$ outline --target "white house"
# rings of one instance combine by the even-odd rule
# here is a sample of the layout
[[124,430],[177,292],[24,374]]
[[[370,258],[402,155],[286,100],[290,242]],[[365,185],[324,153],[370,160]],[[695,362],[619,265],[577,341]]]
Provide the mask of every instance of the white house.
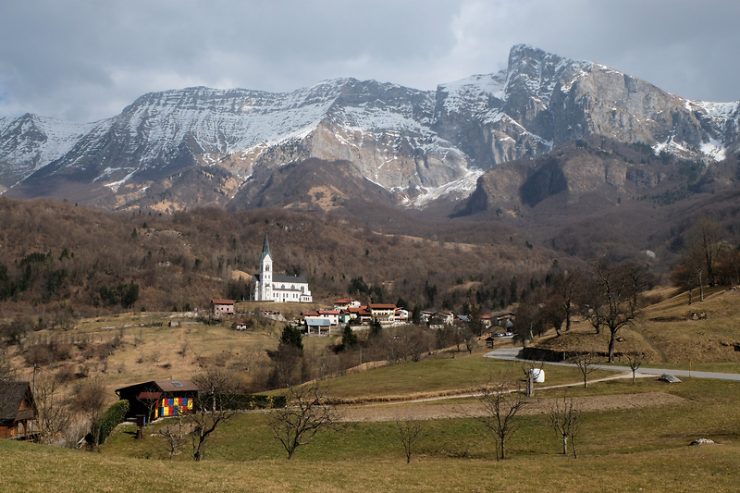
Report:
[[304,276],[295,276],[280,274],[274,274],[273,269],[273,263],[267,236],[265,236],[260,262],[260,272],[253,276],[253,299],[257,301],[292,302],[312,302],[312,297],[307,280]]
[[324,310],[320,309],[318,312],[318,317],[323,318],[329,320],[331,326],[337,326],[339,322],[340,310]]

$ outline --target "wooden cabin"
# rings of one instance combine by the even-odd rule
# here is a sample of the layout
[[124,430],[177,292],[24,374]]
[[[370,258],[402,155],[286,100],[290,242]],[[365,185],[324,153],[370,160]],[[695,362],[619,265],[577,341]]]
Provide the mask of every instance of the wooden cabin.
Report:
[[34,399],[30,384],[28,382],[14,381],[0,381],[0,438],[21,439],[26,439],[31,437],[33,433],[33,424],[37,418],[38,412]]
[[117,389],[116,393],[120,399],[129,401],[129,409],[126,418],[134,418],[138,415],[145,415],[147,422],[163,417],[175,416],[192,413],[195,408],[195,401],[198,395],[198,388],[193,382],[182,380],[169,379],[144,382]]

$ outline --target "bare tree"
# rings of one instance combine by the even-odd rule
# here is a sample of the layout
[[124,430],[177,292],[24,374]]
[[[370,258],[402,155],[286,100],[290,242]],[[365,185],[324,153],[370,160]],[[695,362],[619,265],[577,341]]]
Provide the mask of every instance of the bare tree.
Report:
[[588,376],[596,370],[595,365],[595,355],[592,353],[583,353],[571,358],[571,360],[578,368],[582,375],[583,380],[584,384],[584,388],[587,387],[588,380]]
[[36,420],[39,432],[39,438],[42,443],[53,443],[66,429],[70,425],[72,417],[69,408],[61,395],[57,380],[52,376],[47,374],[43,374],[38,376],[34,376],[33,383],[33,391],[34,399],[38,412]]
[[493,435],[496,441],[497,456],[497,460],[502,460],[506,458],[506,444],[517,429],[515,418],[519,411],[524,407],[526,403],[522,398],[521,394],[510,393],[504,385],[498,385],[492,388],[486,388],[482,389],[480,398],[485,410],[485,415],[480,419]]
[[640,288],[634,284],[631,272],[634,267],[629,265],[614,267],[608,267],[601,265],[596,268],[596,287],[599,291],[600,302],[594,309],[601,321],[602,325],[608,328],[610,337],[608,348],[608,357],[610,363],[614,361],[616,338],[618,333],[621,328],[632,323],[638,313],[637,298],[637,292]]
[[715,265],[718,254],[721,232],[721,227],[719,223],[714,220],[704,217],[698,221],[698,222],[689,233],[689,248],[699,250],[704,260],[707,277],[707,283],[712,287],[715,283]]
[[579,409],[575,406],[573,399],[563,396],[562,401],[558,399],[555,400],[549,414],[551,425],[561,440],[563,456],[568,454],[568,441],[570,438],[573,457],[577,457],[575,441],[579,428],[581,413]]
[[11,380],[13,376],[13,372],[10,366],[9,359],[6,354],[4,348],[0,347],[0,382],[7,381]]
[[289,388],[286,401],[286,407],[274,410],[270,415],[270,426],[274,436],[281,444],[285,450],[290,460],[299,446],[307,445],[320,430],[334,428],[337,421],[333,406],[329,405],[326,398],[321,392],[317,384],[304,386]]
[[100,426],[97,426],[104,411],[106,399],[105,397],[106,393],[105,388],[101,380],[96,377],[77,386],[74,391],[74,396],[71,402],[71,409],[81,414],[87,419],[90,431],[88,441],[94,449],[97,449],[100,439]]
[[184,423],[184,419],[179,416],[175,419],[174,424],[169,424],[158,431],[158,435],[164,438],[168,447],[169,457],[171,459],[180,453],[187,439],[187,435],[192,432]]
[[630,352],[625,355],[626,361],[632,372],[632,383],[635,384],[636,382],[636,372],[641,366],[646,357],[645,352]]
[[402,445],[406,459],[407,464],[411,462],[412,454],[418,442],[424,435],[422,426],[420,421],[402,420],[396,420],[396,425],[399,439]]
[[468,332],[465,337],[464,343],[467,350],[470,356],[472,353],[478,345],[478,338],[472,332]]
[[209,437],[220,425],[233,417],[235,413],[230,407],[230,401],[235,392],[234,381],[228,373],[219,369],[210,369],[193,379],[199,389],[199,397],[196,402],[195,412],[187,417],[192,425],[191,435],[193,446],[193,460],[198,461],[203,459]]

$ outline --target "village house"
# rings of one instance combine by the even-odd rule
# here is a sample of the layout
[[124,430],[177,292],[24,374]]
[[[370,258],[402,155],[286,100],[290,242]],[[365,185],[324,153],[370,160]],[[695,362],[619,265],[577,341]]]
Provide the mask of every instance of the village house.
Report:
[[350,298],[342,298],[335,300],[333,305],[335,310],[347,310],[350,308],[358,308],[361,306],[361,302],[357,300],[354,300]]
[[423,323],[430,323],[431,319],[436,315],[436,312],[429,310],[422,310],[420,314],[420,321]]
[[145,415],[147,422],[162,417],[176,416],[194,412],[195,401],[198,395],[198,387],[191,381],[169,379],[144,382],[120,388],[115,391],[119,398],[129,402],[129,408],[126,418],[134,418],[138,415]]
[[370,314],[371,319],[379,322],[382,324],[390,324],[395,322],[395,312],[397,308],[395,304],[387,304],[377,303],[373,304],[371,303],[368,307]]
[[325,310],[321,309],[317,311],[318,317],[323,318],[329,320],[331,326],[337,326],[339,322],[340,310]]
[[270,301],[283,303],[290,302],[302,302],[309,303],[313,301],[307,280],[304,276],[298,276],[279,274],[274,274],[273,267],[273,261],[267,236],[265,236],[260,261],[260,272],[253,276],[252,285],[252,298],[256,301]]
[[214,318],[222,318],[225,316],[234,315],[235,311],[235,304],[234,300],[224,299],[212,299],[211,302],[211,313]]
[[33,433],[33,425],[38,416],[38,412],[29,382],[13,381],[0,381],[0,438],[21,439],[31,438]]

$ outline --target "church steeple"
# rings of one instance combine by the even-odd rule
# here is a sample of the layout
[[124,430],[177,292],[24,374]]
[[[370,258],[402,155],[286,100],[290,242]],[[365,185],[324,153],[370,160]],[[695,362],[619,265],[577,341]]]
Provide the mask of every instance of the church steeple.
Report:
[[259,276],[260,280],[260,292],[258,300],[273,300],[272,271],[272,258],[267,234],[265,234],[260,262],[260,272]]
[[267,234],[266,233],[264,239],[263,243],[263,247],[260,261],[265,260],[263,259],[267,256],[271,256],[269,242]]

